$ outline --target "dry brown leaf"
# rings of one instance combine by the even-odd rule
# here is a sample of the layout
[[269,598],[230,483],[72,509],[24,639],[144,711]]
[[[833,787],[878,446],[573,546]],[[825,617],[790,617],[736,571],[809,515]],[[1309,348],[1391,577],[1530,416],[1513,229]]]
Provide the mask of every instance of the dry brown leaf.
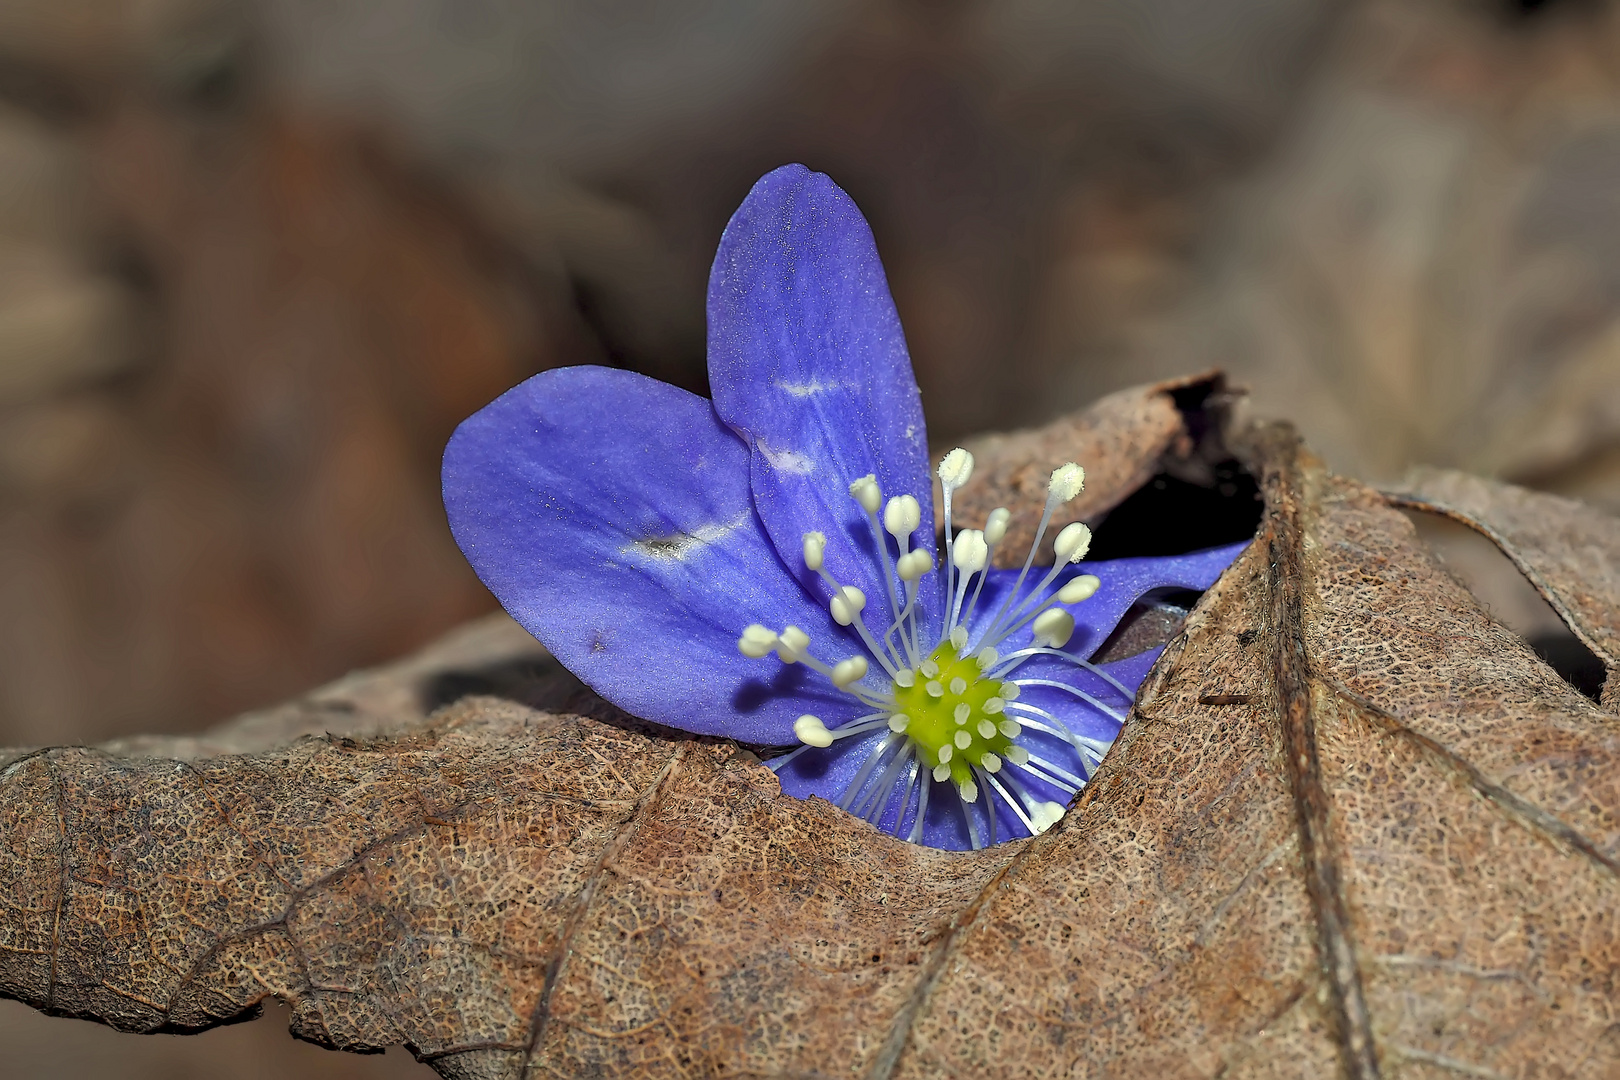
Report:
[[[1192,612],[1145,684],[1129,725],[1075,811],[1045,836],[968,854],[921,849],[881,835],[823,802],[787,799],[753,755],[728,743],[645,728],[592,698],[502,622],[483,623],[441,649],[203,738],[102,749],[60,748],[10,756],[0,785],[0,990],[41,1008],[139,1031],[197,1029],[238,1015],[271,995],[290,1002],[298,1036],[356,1051],[404,1042],[448,1078],[615,1075],[1596,1077],[1620,1071],[1616,858],[1620,858],[1620,719],[1566,684],[1426,553],[1398,506],[1442,507],[1497,538],[1608,666],[1612,706],[1620,588],[1615,521],[1555,498],[1433,475],[1394,497],[1327,473],[1285,426],[1240,431],[1232,444],[1260,478],[1267,508],[1258,538]],[[1129,475],[1194,441],[1120,429],[1095,444],[1152,448],[1146,458],[1102,463],[1098,475]],[[1063,431],[1137,424],[1167,387],[1129,395]],[[1208,380],[1175,388],[1186,428],[1207,420]],[[1039,432],[985,467],[1005,485]]]

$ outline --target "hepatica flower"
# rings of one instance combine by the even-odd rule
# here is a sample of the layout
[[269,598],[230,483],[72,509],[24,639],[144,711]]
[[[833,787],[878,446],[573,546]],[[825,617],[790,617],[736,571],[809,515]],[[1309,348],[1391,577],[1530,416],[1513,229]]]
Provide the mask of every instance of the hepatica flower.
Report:
[[[1090,532],[1062,515],[1084,483],[1080,466],[1055,461],[1045,506],[1016,508],[1041,517],[1036,539],[1055,532],[1056,566],[996,569],[991,561],[1008,528],[1008,509],[953,535],[951,496],[971,479],[972,455],[956,448],[931,471],[919,394],[870,229],[848,196],[826,177],[790,165],[760,179],[723,232],[707,295],[712,402],[635,373],[589,366],[552,370],[530,378],[464,422],[449,442],[443,472],[445,502],[456,541],[503,606],[587,685],[631,714],[671,727],[787,751],[767,761],[791,796],[820,795],[899,838],[959,850],[1046,831],[1097,769],[1157,652],[1096,666],[1088,660],[1136,600],[1156,587],[1207,588],[1239,549],[1235,546],[1174,557],[1084,563]],[[932,471],[941,483],[945,552],[936,551]]]

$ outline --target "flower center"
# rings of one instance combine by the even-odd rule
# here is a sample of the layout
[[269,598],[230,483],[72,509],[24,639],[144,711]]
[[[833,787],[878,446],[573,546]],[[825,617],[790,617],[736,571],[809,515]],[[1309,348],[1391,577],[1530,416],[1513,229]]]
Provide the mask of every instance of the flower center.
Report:
[[[892,813],[896,836],[908,820],[913,843],[922,835],[933,785],[948,785],[958,799],[973,848],[997,841],[998,802],[1030,836],[1044,831],[1064,813],[1051,794],[1069,799],[1090,777],[1085,761],[1100,762],[1110,743],[1077,735],[1061,712],[1019,701],[1024,687],[1064,692],[1122,724],[1124,712],[1063,681],[1012,677],[1029,658],[1052,657],[1095,673],[1130,704],[1132,692],[1080,656],[1063,651],[1076,626],[1065,606],[1090,598],[1100,582],[1084,574],[1056,586],[1066,567],[1083,559],[1090,542],[1090,530],[1079,521],[1064,527],[1053,541],[1057,563],[1027,590],[1025,585],[1054,510],[1079,494],[1084,472],[1071,463],[1054,470],[1033,544],[1016,581],[980,608],[995,547],[1004,538],[1011,515],[1002,507],[991,512],[983,530],[951,531],[951,496],[972,474],[973,456],[957,448],[940,463],[946,556],[941,568],[926,549],[910,549],[910,538],[921,525],[921,504],[909,494],[883,500],[874,476],[862,477],[849,486],[872,528],[889,610],[887,616],[869,624],[868,597],[857,587],[840,583],[825,564],[826,536],[814,531],[803,535],[803,561],[828,587],[830,615],[864,650],[830,663],[810,652],[810,636],[794,625],[777,632],[757,624],[746,627],[738,644],[744,655],[760,659],[774,652],[785,664],[804,663],[859,703],[864,712],[830,729],[817,715],[805,714],[793,726],[802,747],[768,764],[779,770],[803,751],[831,747],[841,739],[869,735],[867,755],[844,791],[840,806],[875,822]],[[926,641],[918,599],[925,580],[937,581],[938,638]],[[1029,644],[1004,655],[997,651],[1027,627]],[[994,797],[988,807],[978,801],[985,790]],[[1046,741],[1030,742],[1030,730]]]
[[991,775],[1000,772],[1004,759],[1017,758],[1024,752],[1012,742],[1021,734],[1021,725],[1006,714],[1007,695],[1017,698],[1017,686],[987,677],[977,659],[957,657],[955,647],[948,643],[936,649],[914,674],[908,686],[897,683],[893,691],[897,717],[904,716],[904,725],[891,724],[912,741],[918,759],[936,782],[954,781],[959,790],[977,787],[973,769],[975,765]]

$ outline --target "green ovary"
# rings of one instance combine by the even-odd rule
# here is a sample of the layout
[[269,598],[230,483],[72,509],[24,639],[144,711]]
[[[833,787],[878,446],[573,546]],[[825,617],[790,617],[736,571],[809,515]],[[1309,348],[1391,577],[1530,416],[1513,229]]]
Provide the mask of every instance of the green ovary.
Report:
[[[940,756],[945,746],[951,748],[945,763],[957,785],[973,780],[971,766],[981,766],[987,752],[1004,759],[1013,743],[1006,730],[1018,731],[1017,727],[1003,711],[985,711],[992,698],[1002,701],[1002,681],[984,678],[975,657],[957,658],[954,647],[948,642],[941,645],[915,674],[915,686],[893,688],[898,711],[908,717],[904,733],[916,744],[919,760],[932,770],[941,764]],[[979,725],[986,721],[995,728],[992,734],[986,737]],[[959,705],[968,705],[961,723],[957,718]],[[936,683],[940,696],[929,693],[929,684]],[[952,690],[954,680],[962,680],[960,693]],[[962,746],[957,734],[967,733],[967,746]],[[989,771],[1000,768],[998,762]]]

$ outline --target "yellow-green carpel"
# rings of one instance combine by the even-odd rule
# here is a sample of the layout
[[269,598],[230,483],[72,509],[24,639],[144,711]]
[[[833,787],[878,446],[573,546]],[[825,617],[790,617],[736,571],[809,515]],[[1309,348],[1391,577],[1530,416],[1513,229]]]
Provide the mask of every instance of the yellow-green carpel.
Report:
[[971,802],[978,794],[971,767],[977,766],[992,774],[999,772],[1005,759],[1018,764],[1028,753],[1013,743],[1023,728],[1004,712],[1008,700],[1017,698],[1017,686],[984,676],[986,668],[994,665],[994,653],[981,657],[958,658],[954,646],[948,642],[936,649],[915,671],[902,671],[893,686],[896,713],[889,726],[892,730],[906,734],[916,746],[919,761],[931,770],[935,782],[952,781],[964,799]]

